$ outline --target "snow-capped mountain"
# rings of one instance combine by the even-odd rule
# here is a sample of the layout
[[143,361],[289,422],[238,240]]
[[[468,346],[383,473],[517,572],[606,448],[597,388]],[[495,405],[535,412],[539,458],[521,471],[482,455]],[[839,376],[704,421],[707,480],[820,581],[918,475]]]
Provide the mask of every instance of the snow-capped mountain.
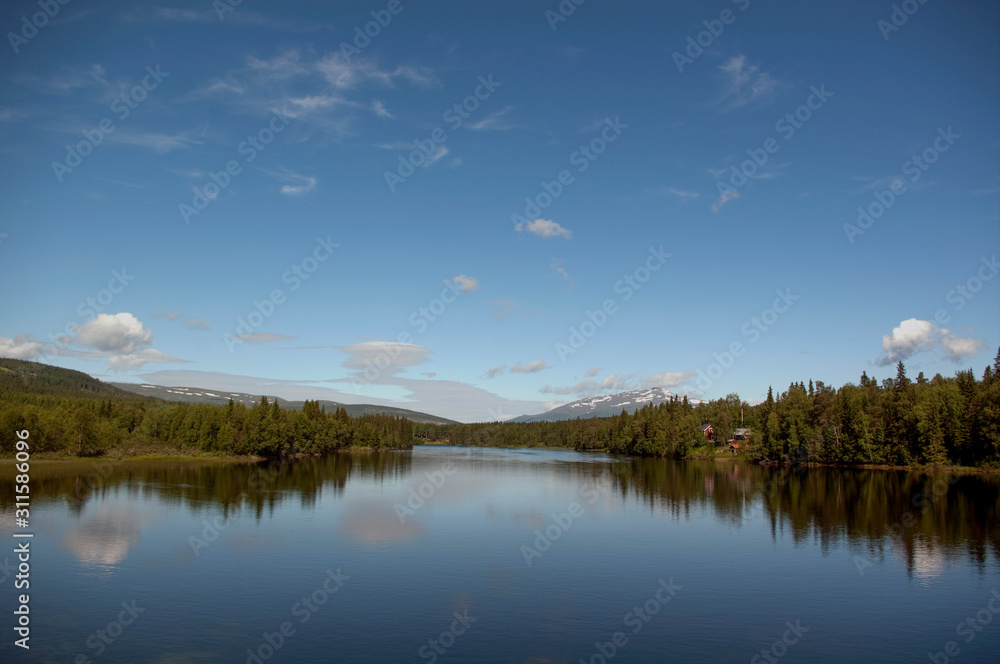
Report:
[[[589,397],[564,405],[538,415],[527,415],[516,418],[510,421],[521,422],[554,421],[581,418],[606,417],[618,415],[624,410],[633,412],[649,404],[656,405],[670,401],[672,397],[683,398],[666,389],[658,387],[624,392],[613,394]],[[697,399],[688,399],[693,404],[702,403]]]

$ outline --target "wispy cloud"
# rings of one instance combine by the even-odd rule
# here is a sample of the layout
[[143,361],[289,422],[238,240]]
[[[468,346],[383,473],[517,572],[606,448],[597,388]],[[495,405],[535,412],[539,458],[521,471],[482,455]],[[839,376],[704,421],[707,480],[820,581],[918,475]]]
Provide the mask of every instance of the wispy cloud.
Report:
[[508,114],[513,108],[511,105],[491,113],[481,120],[471,123],[466,123],[466,128],[477,131],[505,131],[514,128],[514,125],[504,120]]
[[738,190],[729,188],[725,190],[720,196],[719,198],[711,207],[712,213],[717,213],[724,205],[733,200],[741,197]]
[[517,362],[510,370],[511,373],[520,373],[524,374],[531,373],[536,373],[544,370],[550,368],[544,360],[537,360],[524,364]]
[[188,329],[204,331],[211,331],[211,327],[207,322],[200,318],[191,318],[186,321],[185,325]]
[[661,190],[661,192],[664,196],[677,198],[681,200],[681,202],[687,202],[696,199],[701,195],[695,191],[686,191],[671,186]]
[[271,333],[249,333],[234,335],[234,337],[248,344],[255,345],[278,342],[291,339],[294,337]]
[[194,132],[190,131],[179,132],[171,134],[156,132],[144,132],[126,129],[119,129],[106,135],[107,139],[112,142],[151,149],[158,154],[163,154],[178,149],[188,148],[200,144],[204,141],[197,139]]
[[724,82],[724,88],[721,101],[727,103],[728,108],[732,109],[742,107],[766,99],[778,88],[779,84],[769,73],[761,71],[758,66],[749,64],[745,55],[741,54],[730,59],[720,66]]
[[581,397],[594,395],[611,391],[624,391],[637,388],[638,386],[633,376],[629,375],[620,376],[615,374],[611,374],[600,381],[592,380],[583,380],[572,385],[558,386],[546,385],[539,389],[539,393],[560,395],[564,396],[573,395]]
[[575,286],[575,281],[571,278],[566,270],[563,266],[565,260],[561,259],[553,258],[550,263],[550,267],[568,283],[568,287],[571,291]]
[[697,375],[695,371],[687,371],[678,372],[661,372],[645,377],[642,382],[644,387],[648,388],[657,387],[669,388],[678,386],[686,382]]
[[[617,392],[656,387],[670,388],[680,386],[697,375],[693,370],[678,372],[662,372],[644,377],[637,377],[631,374],[622,375],[611,374],[599,381],[593,380],[580,381],[572,385],[556,386],[546,385],[539,389],[539,393],[583,397],[590,396],[611,392]],[[593,368],[586,373],[588,377],[596,375],[601,368]]]
[[482,376],[484,379],[489,380],[493,379],[503,374],[506,369],[506,367],[502,365],[494,365],[484,372]]
[[300,195],[310,191],[317,185],[317,178],[312,176],[304,176],[289,172],[284,175],[285,179],[293,182],[295,184],[289,184],[285,185],[280,188],[280,193],[288,195]]
[[423,167],[427,168],[440,160],[449,154],[449,149],[443,145],[438,145],[432,153],[426,157]]
[[379,383],[402,372],[406,367],[415,366],[429,361],[428,355],[433,352],[429,349],[415,344],[380,341],[369,341],[340,347],[341,351],[349,356],[341,365],[359,377],[372,367],[379,368],[377,379],[368,379],[372,383]]
[[399,83],[422,87],[436,87],[441,84],[433,70],[419,65],[401,64],[391,69],[381,67],[375,59],[357,55],[349,57],[338,50],[319,55],[307,50],[287,49],[268,57],[248,56],[242,66],[205,81],[202,85],[181,98],[186,101],[213,100],[252,115],[267,115],[277,108],[288,116],[338,136],[351,135],[356,114],[366,112],[384,117],[387,111],[381,102],[361,101],[358,97],[364,87],[393,88]]

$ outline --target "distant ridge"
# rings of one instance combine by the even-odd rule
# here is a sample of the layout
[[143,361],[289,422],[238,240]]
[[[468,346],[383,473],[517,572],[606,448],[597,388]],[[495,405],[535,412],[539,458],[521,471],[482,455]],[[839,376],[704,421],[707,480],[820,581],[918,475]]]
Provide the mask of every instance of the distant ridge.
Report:
[[[537,415],[526,415],[509,420],[513,422],[537,422],[556,421],[583,418],[608,417],[618,415],[624,410],[631,413],[649,404],[656,405],[668,402],[673,398],[682,399],[682,397],[662,387],[628,391],[614,394],[589,397],[567,404]],[[689,399],[691,404],[703,403],[696,399]]]
[[[118,389],[134,394],[157,398],[168,401],[207,404],[224,405],[231,399],[235,402],[251,406],[260,400],[261,394],[237,393],[193,387],[171,387],[133,383],[111,383]],[[455,421],[421,412],[396,407],[365,404],[347,404],[326,400],[317,400],[328,411],[342,408],[352,417],[373,414],[381,414],[404,417],[414,422],[437,424],[451,424]],[[301,410],[305,401],[289,401],[273,395],[264,395],[271,401],[276,401],[280,407],[290,410]]]
[[59,396],[102,398],[137,399],[136,394],[119,389],[111,384],[105,383],[82,372],[30,361],[6,358],[0,358],[0,390]]
[[[78,371],[36,362],[0,357],[0,391],[19,392],[48,395],[102,399],[158,399],[166,401],[222,405],[231,400],[251,406],[260,400],[261,395],[226,392],[187,387],[169,387],[132,383],[107,383]],[[318,403],[329,411],[342,408],[352,417],[375,414],[404,417],[414,422],[437,424],[455,424],[455,421],[421,412],[397,407],[366,404],[343,404],[338,402],[318,400]],[[302,410],[304,401],[289,401],[267,394],[269,400],[277,401],[282,408],[290,410]]]

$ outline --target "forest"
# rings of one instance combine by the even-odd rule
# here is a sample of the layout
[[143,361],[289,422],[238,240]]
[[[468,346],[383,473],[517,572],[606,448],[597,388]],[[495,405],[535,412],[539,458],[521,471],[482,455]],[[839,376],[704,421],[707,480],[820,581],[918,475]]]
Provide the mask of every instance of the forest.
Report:
[[[110,452],[129,455],[140,453],[205,453],[219,455],[282,457],[300,454],[320,454],[348,448],[390,449],[411,447],[413,422],[396,416],[368,415],[352,418],[342,408],[330,413],[313,401],[307,401],[302,410],[286,410],[264,397],[251,407],[231,402],[224,406],[143,401],[139,399],[99,399],[0,392],[0,430],[10,432],[28,429],[34,452],[56,452],[83,457],[102,456]],[[3,453],[12,453],[14,437],[10,435],[3,439]]]
[[263,397],[251,407],[231,401],[223,406],[168,402],[134,395],[77,372],[37,363],[6,359],[0,361],[0,431],[6,432],[0,441],[0,453],[13,454],[14,431],[29,430],[33,453],[50,452],[82,457],[151,454],[197,454],[276,457],[325,453],[348,448],[394,449],[411,447],[413,439],[412,421],[400,417],[375,414],[350,417],[342,407],[330,412],[315,401],[306,401],[301,410],[287,410]]
[[[719,442],[728,440],[738,426],[751,429],[751,439],[740,446],[739,456],[762,462],[858,465],[1000,467],[1000,350],[978,379],[971,369],[957,372],[955,377],[909,378],[901,361],[894,377],[878,382],[862,373],[859,384],[848,383],[837,390],[821,381],[795,382],[776,397],[770,387],[765,401],[752,406],[735,395],[694,405],[685,397],[612,417],[525,423],[425,424],[390,415],[349,416],[341,407],[331,413],[315,401],[306,401],[302,410],[287,410],[264,397],[250,407],[231,401],[225,406],[167,402],[129,394],[80,373],[28,362],[0,360],[0,431],[30,430],[33,451],[84,457],[162,453],[286,457],[302,454],[320,454],[348,448],[404,449],[418,443],[504,447],[553,447],[641,456],[681,458],[714,451],[702,432],[702,423],[710,423]],[[11,454],[15,437],[7,435],[0,444],[0,453]]]
[[972,370],[960,371],[952,378],[918,376],[911,381],[902,362],[898,363],[896,377],[877,382],[863,373],[857,385],[849,383],[836,390],[820,381],[794,382],[776,398],[770,388],[764,402],[751,406],[734,394],[707,403],[691,404],[686,397],[613,417],[550,422],[432,425],[415,425],[415,435],[430,442],[446,441],[454,445],[511,447],[522,446],[568,447],[578,450],[602,450],[626,455],[684,457],[706,447],[701,423],[710,423],[719,442],[731,438],[736,427],[751,428],[750,444],[742,444],[738,454],[756,461],[850,465],[942,466],[951,465],[1000,468],[1000,353],[978,380]]

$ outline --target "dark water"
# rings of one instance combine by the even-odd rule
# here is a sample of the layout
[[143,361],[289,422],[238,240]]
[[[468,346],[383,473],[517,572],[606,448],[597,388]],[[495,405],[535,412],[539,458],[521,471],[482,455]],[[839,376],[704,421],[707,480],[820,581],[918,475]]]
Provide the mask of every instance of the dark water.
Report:
[[161,462],[32,466],[30,652],[14,646],[15,556],[12,468],[4,466],[0,482],[1,568],[1,662],[201,663],[216,662],[500,662],[504,663],[653,662],[1000,662],[1000,482],[997,477],[830,469],[783,470],[730,463],[627,459],[573,452],[419,447],[407,452],[346,454],[276,465]]

